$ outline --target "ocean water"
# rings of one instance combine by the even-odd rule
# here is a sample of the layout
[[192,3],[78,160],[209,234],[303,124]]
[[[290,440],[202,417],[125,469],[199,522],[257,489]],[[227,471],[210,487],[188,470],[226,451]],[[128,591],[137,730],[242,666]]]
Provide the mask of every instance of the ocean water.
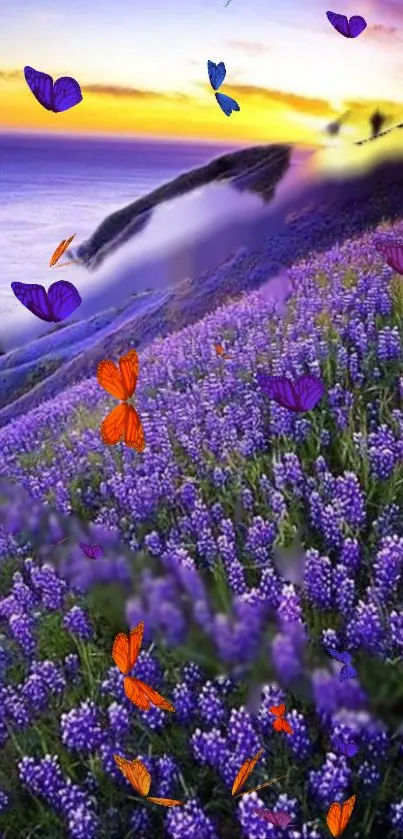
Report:
[[170,180],[182,172],[204,164],[214,157],[233,149],[221,145],[180,143],[175,142],[104,139],[11,134],[0,134],[0,316],[10,314],[17,302],[10,288],[12,281],[37,282],[47,286],[56,279],[67,278],[65,270],[49,271],[49,258],[59,242],[75,233],[74,245],[87,238],[107,215],[153,190],[162,183]]

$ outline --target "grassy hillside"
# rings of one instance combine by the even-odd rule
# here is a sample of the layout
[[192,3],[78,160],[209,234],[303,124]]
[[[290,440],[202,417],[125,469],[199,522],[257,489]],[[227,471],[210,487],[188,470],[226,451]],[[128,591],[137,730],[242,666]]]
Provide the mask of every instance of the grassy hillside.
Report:
[[[290,271],[294,292],[284,319],[255,291],[166,338],[155,340],[141,353],[136,405],[144,425],[147,447],[141,455],[123,447],[107,449],[100,440],[99,423],[112,405],[93,377],[72,387],[65,380],[58,396],[0,430],[0,472],[26,487],[35,498],[49,502],[49,530],[52,507],[116,532],[133,554],[90,564],[73,541],[53,552],[64,576],[28,556],[33,553],[3,534],[0,615],[0,738],[0,825],[6,838],[34,836],[98,839],[132,837],[171,839],[265,839],[275,834],[253,811],[256,806],[275,806],[293,815],[293,839],[329,836],[324,820],[329,803],[358,794],[347,837],[399,836],[403,833],[402,728],[403,570],[401,350],[403,327],[403,284],[375,251],[368,233],[294,264]],[[176,715],[158,711],[140,712],[124,698],[121,678],[110,657],[115,633],[144,619],[147,639],[135,673],[176,704]],[[256,385],[256,372],[321,373],[327,394],[311,414],[293,415],[269,402]],[[144,758],[153,776],[152,794],[181,798],[186,806],[166,811],[139,799],[123,781],[112,754]],[[248,786],[285,775],[276,785],[235,800],[230,791],[237,769],[262,746],[266,750]],[[34,508],[4,507],[2,518],[14,532],[41,539]],[[276,548],[292,545],[298,532],[303,542],[291,584],[279,570]],[[359,677],[342,682],[325,648],[350,649]],[[284,701],[293,736],[275,734],[269,707]],[[360,751],[350,760],[337,752],[335,738],[354,735]],[[233,360],[225,361],[214,352],[213,342],[224,343]],[[268,269],[262,254],[254,269],[263,273]],[[126,328],[126,348],[134,336]]]

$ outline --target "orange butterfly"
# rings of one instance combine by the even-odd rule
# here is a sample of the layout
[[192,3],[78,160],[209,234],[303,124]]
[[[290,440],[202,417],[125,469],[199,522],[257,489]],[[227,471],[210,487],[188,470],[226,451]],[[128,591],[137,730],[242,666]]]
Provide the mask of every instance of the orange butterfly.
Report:
[[233,357],[230,355],[225,353],[224,349],[223,348],[220,344],[215,344],[213,345],[218,355],[224,358],[225,359],[230,359]]
[[119,768],[125,777],[137,792],[149,801],[162,806],[169,807],[184,805],[185,802],[178,800],[162,798],[149,797],[148,795],[151,785],[151,776],[146,767],[139,759],[130,761],[115,754],[114,758]]
[[174,706],[165,699],[157,692],[141,680],[127,676],[133,668],[138,657],[143,638],[144,628],[144,624],[142,620],[129,634],[119,633],[116,637],[113,645],[112,656],[114,662],[120,671],[125,675],[124,684],[124,688],[127,698],[143,710],[149,710],[152,704],[164,710],[168,711],[175,712]]
[[127,446],[141,452],[145,447],[145,436],[140,418],[135,408],[126,401],[132,397],[136,388],[139,372],[139,362],[137,352],[132,348],[127,354],[119,358],[119,369],[111,360],[103,360],[98,364],[97,373],[98,384],[110,394],[122,402],[113,408],[101,424],[101,433],[102,441],[107,445],[111,446],[116,445],[124,436],[124,441]]
[[273,721],[273,727],[275,731],[279,732],[283,731],[291,735],[293,734],[293,730],[290,724],[283,718],[286,708],[285,704],[282,704],[278,706],[271,706],[269,709],[270,713],[274,714],[277,718],[277,719]]
[[257,763],[264,751],[264,749],[260,749],[258,753],[253,758],[245,760],[235,778],[232,789],[232,796],[243,795],[259,790],[286,776],[281,776],[250,790],[239,793],[239,791],[252,772]]
[[[74,234],[67,240],[63,240],[58,246],[54,252],[50,260],[49,266],[54,267],[60,258],[68,248],[74,238],[76,234]],[[68,262],[57,266],[58,268],[63,267],[70,264],[74,264],[72,262]]]
[[333,837],[340,837],[349,823],[356,800],[356,795],[353,795],[342,804],[336,802],[332,803],[328,811],[326,818],[327,825]]

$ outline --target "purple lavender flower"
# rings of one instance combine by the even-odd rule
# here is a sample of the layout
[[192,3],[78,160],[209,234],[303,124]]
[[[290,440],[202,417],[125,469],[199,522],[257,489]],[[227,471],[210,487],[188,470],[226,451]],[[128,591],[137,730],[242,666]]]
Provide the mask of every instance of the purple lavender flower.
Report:
[[96,705],[89,701],[84,701],[78,708],[74,708],[67,713],[61,714],[61,733],[62,741],[69,749],[78,751],[84,753],[90,753],[97,750],[103,739],[103,734]]
[[343,800],[349,783],[351,772],[346,763],[346,759],[342,756],[329,753],[320,769],[316,771],[313,770],[309,772],[309,778],[311,793],[319,799],[322,807],[329,807],[332,802],[336,800]]
[[89,621],[88,616],[84,610],[75,604],[65,615],[63,621],[63,626],[71,633],[79,638],[87,640],[91,638],[93,631]]
[[196,800],[189,800],[184,807],[173,808],[168,811],[166,819],[167,836],[171,839],[187,839],[192,835],[201,839],[218,839],[218,835],[211,819],[207,817]]
[[[125,446],[109,450],[101,445],[97,422],[107,411],[95,378],[82,380],[75,359],[76,385],[65,381],[55,400],[55,375],[21,398],[35,410],[10,415],[8,406],[1,408],[0,473],[10,477],[10,488],[0,481],[0,558],[5,570],[0,598],[0,744],[7,749],[11,775],[17,766],[20,781],[9,788],[7,774],[2,781],[13,836],[53,828],[71,839],[95,839],[98,833],[179,839],[185,836],[215,839],[232,831],[263,839],[275,834],[252,810],[256,805],[288,810],[296,823],[294,839],[315,839],[326,806],[357,788],[364,812],[371,812],[374,790],[383,804],[370,828],[378,833],[403,830],[403,807],[394,769],[402,741],[395,723],[396,674],[403,649],[401,471],[403,448],[403,412],[399,405],[400,337],[390,288],[391,268],[381,268],[369,234],[304,259],[289,269],[294,294],[285,314],[258,292],[227,303],[178,334],[167,335],[142,350],[136,400],[148,444],[140,459]],[[139,710],[124,696],[122,675],[111,663],[112,633],[125,630],[125,618],[130,627],[144,619],[149,650],[141,651],[134,674],[173,700],[177,714]],[[308,421],[262,400],[253,384],[256,371],[269,366],[271,374],[297,377],[309,371],[326,379],[328,394]],[[228,288],[242,276],[244,287],[268,275],[273,252],[288,263],[295,228],[307,230],[310,216],[287,221],[287,241],[276,235],[255,254],[244,250],[203,278],[203,289]],[[152,793],[184,798],[186,805],[168,812],[136,801],[112,755],[141,757],[152,771]],[[295,770],[295,798],[281,785],[231,802],[230,789],[241,762],[264,747],[256,781]],[[300,534],[305,573],[288,581],[277,569],[277,552]],[[332,676],[323,647],[352,650],[359,675],[345,683]],[[295,733],[287,739],[275,736],[268,707],[284,702]],[[106,546],[102,563],[86,563],[76,548],[81,540]],[[359,743],[359,757],[347,760],[334,750],[336,739],[350,733]],[[218,334],[231,345],[232,363],[218,366],[210,347]],[[325,210],[316,232],[319,241],[339,221]],[[30,345],[20,364],[33,366],[40,348]],[[0,358],[0,376],[15,369],[15,358]],[[37,800],[44,818],[38,825],[30,803]],[[352,226],[362,210],[359,200],[349,214]],[[385,676],[384,693],[379,697],[377,667]],[[41,756],[49,745],[64,758]],[[70,539],[60,551],[53,546],[66,535]],[[102,587],[109,607],[102,611]],[[61,332],[45,340],[59,342]],[[119,331],[113,337],[119,354]]]

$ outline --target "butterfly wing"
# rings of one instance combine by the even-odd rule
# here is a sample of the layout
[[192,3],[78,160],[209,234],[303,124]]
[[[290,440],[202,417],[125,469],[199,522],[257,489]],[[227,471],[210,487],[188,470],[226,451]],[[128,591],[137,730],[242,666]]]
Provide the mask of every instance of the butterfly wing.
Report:
[[53,89],[53,101],[54,105],[53,110],[56,112],[63,112],[77,105],[83,98],[80,86],[74,78],[70,77],[60,77],[55,83]]
[[140,418],[135,408],[131,405],[126,405],[124,428],[124,439],[125,443],[128,447],[133,448],[140,452],[144,451],[145,445],[145,441],[144,432]]
[[327,17],[332,26],[342,35],[347,38],[351,37],[350,32],[348,18],[344,15],[335,13],[331,11],[327,11],[326,14]]
[[130,671],[129,642],[129,639],[127,635],[123,633],[119,633],[115,638],[112,650],[112,657],[115,664],[121,672],[125,675]]
[[327,825],[333,837],[339,837],[345,829],[349,821],[355,804],[356,796],[354,795],[342,805],[337,802],[332,803],[328,811],[326,818]]
[[282,407],[297,413],[300,409],[299,402],[293,383],[288,377],[282,376],[267,376],[263,374],[257,374],[257,380],[264,393]]
[[403,274],[403,242],[396,239],[384,239],[380,238],[375,241],[375,246],[379,253],[381,253],[389,266],[398,273]]
[[124,689],[126,697],[135,705],[142,710],[148,711],[151,707],[151,702],[143,692],[140,687],[139,682],[136,678],[126,677],[124,680]]
[[142,645],[144,632],[144,622],[140,621],[129,633],[129,670],[132,670],[136,662]]
[[386,256],[386,261],[389,267],[390,267],[397,272],[403,275],[403,252],[396,257],[389,255]]
[[252,812],[261,817],[271,824],[275,826],[286,827],[290,824],[291,820],[291,816],[284,812],[280,812],[276,813],[267,809],[261,808],[263,809],[256,809]]
[[283,719],[281,719],[274,721],[280,724],[280,728],[276,730],[278,730],[283,731],[288,734],[291,735],[293,734],[293,729],[287,720]]
[[351,654],[347,651],[343,651],[339,652],[333,649],[326,648],[329,655],[336,660],[344,664],[350,664],[351,660]]
[[342,807],[340,829],[340,834],[344,831],[348,824],[350,820],[354,807],[356,799],[356,795],[353,795],[347,800],[343,803]]
[[139,760],[130,761],[115,754],[114,756],[115,761],[124,776],[139,794],[143,796],[147,796],[151,786],[151,776],[144,764]]
[[352,741],[347,742],[339,738],[335,738],[334,745],[337,750],[342,754],[348,757],[352,757],[358,752],[358,748],[357,744]]
[[100,430],[103,443],[110,446],[116,445],[121,440],[124,433],[126,412],[129,406],[125,403],[120,403],[111,410],[101,424]]
[[281,704],[278,706],[270,706],[268,711],[277,717],[280,717],[284,715],[286,708],[285,704]]
[[91,559],[99,559],[103,552],[102,546],[98,545],[94,545],[83,543],[79,543],[79,546],[85,555],[86,556]]
[[333,837],[339,837],[340,835],[341,809],[341,805],[337,802],[333,802],[330,806],[326,816],[326,822],[330,832]]
[[24,73],[25,79],[31,91],[39,103],[46,109],[50,111],[54,111],[53,88],[53,80],[51,76],[45,73],[36,70],[29,66],[24,66]]
[[158,805],[168,807],[180,806],[184,806],[185,802],[178,800],[163,798],[147,797],[147,800]]
[[273,813],[273,815],[275,818],[274,824],[277,826],[282,827],[287,827],[291,822],[291,816],[288,814],[284,812]]
[[214,91],[217,91],[224,81],[226,74],[226,68],[224,62],[220,62],[216,64],[208,59],[207,65],[209,80],[212,87]]
[[72,283],[62,280],[52,283],[48,290],[48,299],[53,312],[55,322],[59,322],[64,320],[68,317],[81,305],[82,299],[77,289]]
[[56,264],[56,263],[60,258],[66,250],[75,237],[76,234],[72,234],[74,235],[67,240],[63,240],[58,246],[51,257],[49,265],[51,267]]
[[224,358],[225,359],[231,359],[232,356],[228,354],[226,354],[223,348],[220,344],[215,344],[213,345],[218,355]]
[[325,389],[321,379],[309,374],[300,377],[295,383],[295,390],[302,411],[308,411],[312,410],[323,396]]
[[276,381],[280,378],[278,377],[259,373],[256,375],[256,379],[260,387],[268,398],[274,399],[275,387]]
[[97,373],[97,380],[101,387],[117,399],[124,401],[129,397],[129,394],[125,387],[121,376],[120,371],[113,361],[109,360],[103,360],[98,364]]
[[221,109],[226,116],[229,117],[233,111],[240,111],[240,107],[236,100],[231,97],[227,95],[222,93],[216,92],[215,95],[217,101]]
[[128,353],[119,358],[119,366],[120,376],[123,386],[128,398],[132,397],[136,387],[139,373],[139,362],[138,355],[135,349],[131,349]]
[[232,788],[232,796],[236,795],[239,790],[244,784],[252,772],[254,768],[264,751],[264,749],[260,749],[256,755],[253,758],[245,760],[235,778]]
[[148,701],[148,708],[150,707],[150,703],[162,710],[169,711],[175,714],[175,707],[167,700],[156,691],[148,685],[140,680],[134,679],[137,688]]
[[367,28],[367,24],[365,20],[362,16],[356,15],[349,18],[349,29],[351,38],[356,38]]
[[65,241],[67,240],[63,240],[58,246],[52,255],[50,261],[49,266],[51,267],[56,264],[56,263],[60,257],[63,253],[65,248],[64,249]]
[[356,678],[357,676],[357,671],[352,667],[348,665],[344,665],[341,670],[339,676],[339,680],[341,681],[345,681],[351,678]]
[[253,811],[255,815],[256,815],[262,818],[269,823],[273,825],[277,824],[276,823],[274,819],[275,819],[275,814],[271,811],[267,809],[261,808],[255,808]]
[[49,303],[47,294],[45,288],[38,284],[29,284],[18,282],[14,282],[10,284],[13,292],[19,301],[33,314],[42,320],[49,323],[54,322],[52,309]]

